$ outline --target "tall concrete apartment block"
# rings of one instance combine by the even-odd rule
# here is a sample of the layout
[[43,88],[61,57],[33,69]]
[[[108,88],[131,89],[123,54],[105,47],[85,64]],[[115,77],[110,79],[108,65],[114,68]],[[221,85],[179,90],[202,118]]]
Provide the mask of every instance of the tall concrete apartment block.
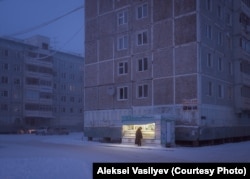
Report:
[[133,142],[133,133],[139,124],[144,127],[145,143],[158,143],[164,145],[169,142],[186,142],[197,143],[209,141],[222,141],[241,138],[245,138],[250,136],[250,7],[250,0],[86,0],[85,5],[86,30],[85,39],[85,118],[84,127],[85,135],[91,138],[104,138],[108,139],[119,138],[124,142]]
[[83,89],[84,85],[83,78],[83,58],[79,55],[52,50],[50,47],[50,38],[38,35],[23,41],[19,40],[1,37],[0,40],[0,132],[15,132],[21,128],[34,128],[42,126],[55,127],[67,127],[73,130],[82,130],[83,122]]

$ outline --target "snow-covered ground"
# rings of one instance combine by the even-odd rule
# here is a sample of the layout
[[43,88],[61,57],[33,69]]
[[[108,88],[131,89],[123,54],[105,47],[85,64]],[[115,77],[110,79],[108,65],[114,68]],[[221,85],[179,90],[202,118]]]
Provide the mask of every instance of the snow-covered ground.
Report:
[[[37,136],[32,134],[16,135],[0,135],[0,179],[58,179],[92,179],[92,163],[97,160],[91,156],[80,156],[80,153],[67,153],[67,150],[60,151],[54,148],[44,148],[44,145],[57,144],[68,146],[76,146],[86,148],[93,146],[105,147],[100,150],[105,150],[109,151],[110,147],[117,148],[116,153],[123,153],[127,150],[132,153],[140,152],[140,155],[144,157],[155,154],[159,159],[163,156],[169,159],[168,162],[180,161],[193,162],[221,162],[250,163],[250,141],[247,141],[235,143],[227,143],[219,145],[198,147],[185,147],[179,146],[168,148],[157,146],[146,146],[138,147],[134,145],[103,143],[92,141],[87,141],[86,138],[82,138],[82,133],[72,133],[69,135]],[[112,159],[112,154],[106,158],[98,158],[98,162],[104,162],[117,161],[117,158]],[[37,142],[36,147],[32,144],[38,140],[44,142],[42,143]],[[23,145],[24,142],[31,145]],[[39,147],[41,145],[41,150]]]

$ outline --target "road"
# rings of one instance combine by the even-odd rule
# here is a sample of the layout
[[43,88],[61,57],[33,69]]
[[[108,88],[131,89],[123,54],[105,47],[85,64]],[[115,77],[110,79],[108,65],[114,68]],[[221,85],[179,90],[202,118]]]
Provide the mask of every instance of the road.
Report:
[[0,178],[7,179],[45,178],[47,179],[54,178],[77,179],[79,178],[92,179],[92,164],[95,162],[131,163],[179,163],[214,162],[218,163],[222,162],[235,163],[250,163],[250,141],[237,143],[231,143],[213,146],[195,147],[175,147],[171,148],[157,147],[141,147],[118,144],[110,144],[95,142],[91,142],[86,140],[82,141],[80,132],[68,135],[52,136],[37,136],[33,134],[15,135],[0,135]]

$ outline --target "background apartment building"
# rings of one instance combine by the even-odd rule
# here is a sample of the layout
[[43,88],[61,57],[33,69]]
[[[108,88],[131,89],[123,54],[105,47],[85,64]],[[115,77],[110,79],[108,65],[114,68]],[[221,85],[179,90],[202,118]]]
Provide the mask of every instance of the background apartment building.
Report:
[[50,45],[50,39],[46,37],[38,35],[30,38],[24,41],[4,38],[0,38],[0,75],[1,79],[0,84],[1,97],[0,102],[0,132],[14,132],[21,128],[34,128],[42,126],[60,126],[67,127],[73,130],[82,129],[83,121],[83,104],[82,100],[83,92],[83,57],[73,54],[51,50]]
[[121,138],[125,142],[133,142],[133,134],[138,126],[143,126],[143,131],[146,136],[146,142],[163,144],[174,141],[195,143],[249,137],[250,131],[250,56],[249,46],[250,0],[245,0],[104,0],[86,0],[85,5],[86,30],[85,39],[85,111],[84,130],[87,137]]

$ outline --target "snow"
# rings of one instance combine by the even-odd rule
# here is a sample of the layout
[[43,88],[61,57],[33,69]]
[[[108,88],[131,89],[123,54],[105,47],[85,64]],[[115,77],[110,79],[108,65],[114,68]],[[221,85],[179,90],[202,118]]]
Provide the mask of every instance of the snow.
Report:
[[[57,136],[55,135],[47,137],[41,136],[36,136],[31,134],[17,135],[0,135],[0,178],[3,179],[53,179],[59,178],[62,179],[92,179],[92,162],[96,161],[91,157],[82,159],[82,156],[76,156],[79,154],[65,153],[65,151],[56,150],[52,148],[45,150],[42,148],[37,147],[20,145],[23,141],[30,143],[34,142],[34,137],[38,138],[48,145],[48,143],[74,145],[75,146],[98,146],[115,147],[120,148],[122,153],[127,148],[138,151],[139,150],[142,155],[148,155],[149,150],[158,155],[169,155],[169,159],[174,158],[173,160],[179,161],[196,162],[227,162],[250,163],[250,141],[246,141],[234,143],[227,143],[219,145],[198,147],[187,147],[179,146],[168,148],[160,146],[146,146],[138,147],[134,145],[103,143],[92,141],[87,141],[86,138],[82,138],[82,133],[70,133],[70,135]],[[97,160],[103,163],[107,158]],[[116,159],[112,160],[109,155],[109,161],[116,161]],[[37,145],[41,145],[38,142]]]

